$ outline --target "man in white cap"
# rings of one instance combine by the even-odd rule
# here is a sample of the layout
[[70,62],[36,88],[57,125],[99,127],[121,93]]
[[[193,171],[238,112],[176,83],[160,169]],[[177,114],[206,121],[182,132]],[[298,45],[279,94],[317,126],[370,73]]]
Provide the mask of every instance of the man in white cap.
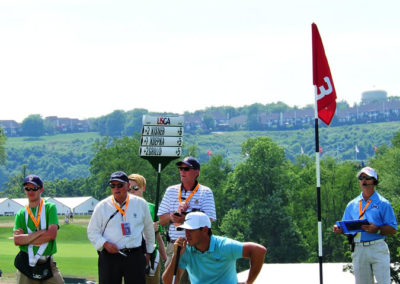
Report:
[[266,248],[258,244],[249,242],[243,243],[224,237],[216,236],[212,235],[210,218],[202,212],[191,212],[185,216],[184,224],[179,226],[178,229],[185,230],[186,240],[183,238],[178,238],[174,245],[175,251],[171,263],[163,274],[163,283],[168,284],[172,283],[174,276],[173,274],[177,259],[177,248],[181,246],[180,256],[177,273],[175,277],[175,283],[179,283],[180,278],[185,268],[192,284],[237,284],[236,260],[240,258],[249,258],[251,264],[248,277],[246,283],[253,283],[260,271],[264,262],[264,258],[266,253]]
[[[370,167],[363,167],[357,174],[362,191],[360,195],[351,201],[350,201],[345,210],[342,221],[366,219],[370,224],[361,226],[362,232],[358,233],[354,236],[354,253],[352,254],[355,279],[355,283],[359,284],[370,283],[374,283],[374,275],[378,283],[387,284],[391,284],[390,273],[390,253],[387,245],[384,240],[386,235],[392,235],[396,233],[397,227],[397,223],[393,209],[389,201],[375,191],[375,186],[379,183],[377,171]],[[332,230],[338,234],[343,234],[343,229],[335,225]]]

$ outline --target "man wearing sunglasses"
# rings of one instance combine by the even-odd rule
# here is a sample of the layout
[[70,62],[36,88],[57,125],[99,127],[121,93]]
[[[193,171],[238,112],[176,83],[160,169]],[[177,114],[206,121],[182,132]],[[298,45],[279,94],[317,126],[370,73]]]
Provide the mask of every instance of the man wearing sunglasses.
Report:
[[[374,283],[374,275],[378,283],[391,284],[390,273],[390,254],[388,246],[384,240],[386,235],[392,235],[396,233],[397,227],[397,223],[393,209],[389,201],[375,191],[375,186],[379,183],[377,171],[370,167],[365,167],[356,174],[362,191],[360,195],[347,204],[342,220],[353,220],[366,219],[370,224],[361,226],[362,231],[350,237],[354,239],[354,251],[352,254],[355,279],[357,284],[370,283]],[[335,225],[332,230],[337,234],[343,234],[343,229]]]
[[[144,199],[128,194],[129,186],[129,178],[124,172],[119,171],[111,174],[109,185],[112,191],[112,195],[99,202],[95,208],[87,229],[89,239],[99,254],[98,269],[100,284],[121,284],[124,277],[124,284],[137,283],[144,284],[145,282],[146,253],[148,258],[153,251],[155,242],[153,224],[148,207],[147,203]],[[142,244],[142,237],[144,237],[146,244],[146,251],[143,251]]]
[[48,202],[40,197],[44,189],[43,182],[39,176],[35,175],[29,175],[24,178],[23,188],[28,200],[28,205],[17,213],[15,220],[14,233],[14,243],[19,246],[20,251],[15,260],[15,264],[17,268],[17,283],[64,283],[63,279],[52,257],[57,252],[56,243],[56,237],[59,226],[57,212],[55,204]]
[[[214,198],[211,189],[203,185],[199,184],[197,180],[200,173],[200,163],[193,157],[189,156],[176,163],[179,171],[181,183],[168,187],[161,202],[158,212],[160,225],[169,225],[167,241],[167,260],[165,266],[166,267],[170,264],[174,251],[174,242],[180,237],[185,237],[185,233],[182,231],[177,231],[176,227],[184,223],[186,213],[199,211],[204,212],[210,219],[212,221],[216,220],[216,214]],[[190,283],[187,273],[185,272],[182,276],[180,284]]]

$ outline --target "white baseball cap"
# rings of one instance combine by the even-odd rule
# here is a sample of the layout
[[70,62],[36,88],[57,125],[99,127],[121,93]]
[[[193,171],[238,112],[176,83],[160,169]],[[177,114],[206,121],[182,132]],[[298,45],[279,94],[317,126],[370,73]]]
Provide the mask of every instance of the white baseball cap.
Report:
[[370,167],[365,167],[361,169],[357,174],[357,178],[363,173],[367,175],[368,176],[372,177],[376,180],[378,180],[378,176],[377,171]]
[[186,229],[193,230],[205,227],[211,228],[211,222],[209,218],[206,214],[202,212],[196,211],[197,212],[193,212],[186,214],[184,224],[181,225],[177,227],[177,230],[182,230]]

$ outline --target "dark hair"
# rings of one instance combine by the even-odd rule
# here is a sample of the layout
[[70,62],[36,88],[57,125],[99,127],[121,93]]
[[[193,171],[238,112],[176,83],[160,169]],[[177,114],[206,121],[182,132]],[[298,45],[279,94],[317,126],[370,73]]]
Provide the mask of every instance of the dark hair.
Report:
[[[211,228],[206,227],[208,228],[208,236],[211,237],[212,233],[212,232]],[[204,227],[201,227],[198,229],[203,230]]]

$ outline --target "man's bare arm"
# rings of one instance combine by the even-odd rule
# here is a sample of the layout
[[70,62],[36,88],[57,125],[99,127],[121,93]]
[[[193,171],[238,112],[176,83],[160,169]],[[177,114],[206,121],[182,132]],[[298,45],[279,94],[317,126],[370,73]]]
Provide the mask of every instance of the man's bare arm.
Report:
[[48,228],[45,232],[45,233],[41,235],[41,236],[34,240],[33,244],[37,246],[39,246],[42,244],[56,239],[58,229],[58,225],[53,224],[48,227]]
[[250,260],[250,268],[247,281],[244,283],[249,284],[250,284],[254,282],[258,275],[263,265],[265,256],[267,250],[264,246],[254,243],[248,242],[250,243],[244,243],[242,256],[245,258],[249,258]]

